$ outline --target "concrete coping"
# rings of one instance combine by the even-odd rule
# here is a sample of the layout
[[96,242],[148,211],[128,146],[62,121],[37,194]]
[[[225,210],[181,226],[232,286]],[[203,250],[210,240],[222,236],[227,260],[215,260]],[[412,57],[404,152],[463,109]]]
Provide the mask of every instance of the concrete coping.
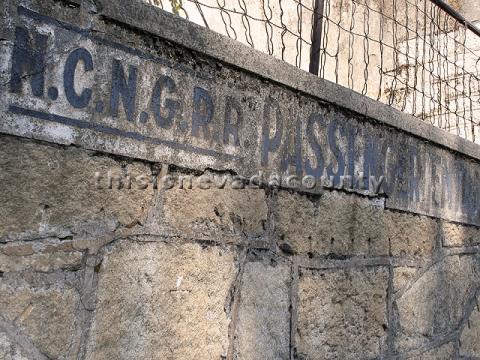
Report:
[[339,85],[320,78],[274,57],[249,47],[237,41],[162,10],[154,6],[138,0],[99,0],[97,4],[98,15],[144,31],[235,67],[329,103],[336,105],[428,141],[475,159],[480,161],[480,146],[470,141],[449,133],[410,115]]

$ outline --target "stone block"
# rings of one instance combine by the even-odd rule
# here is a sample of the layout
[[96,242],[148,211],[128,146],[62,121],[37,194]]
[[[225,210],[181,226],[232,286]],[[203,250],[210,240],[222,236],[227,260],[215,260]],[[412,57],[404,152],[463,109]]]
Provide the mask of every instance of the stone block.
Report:
[[398,292],[398,291],[403,289],[406,285],[407,287],[413,279],[417,273],[418,269],[416,268],[409,267],[405,266],[394,267],[393,278],[393,282],[394,292]]
[[273,211],[275,215],[275,231],[278,237],[279,244],[286,243],[297,253],[306,253],[312,251],[312,239],[317,236],[316,221],[316,204],[306,196],[295,193],[290,193],[286,191],[279,191],[277,194],[275,207]]
[[235,358],[239,360],[244,359],[263,359],[268,360],[289,359],[290,331],[290,294],[289,296],[291,278],[290,271],[290,265],[276,262],[272,265],[269,261],[258,261],[246,263],[241,283],[240,300],[236,329],[235,344]]
[[[75,289],[67,287],[35,287],[23,286],[15,287],[0,280],[0,315],[9,325],[29,338],[38,351],[49,358],[59,359],[74,358],[70,352],[78,340],[77,329],[76,311],[80,305],[78,293]],[[21,353],[20,349],[11,340],[0,334],[0,348],[5,350],[10,353]]]
[[297,254],[310,252],[319,255],[333,254],[340,255],[388,255],[388,241],[385,236],[382,214],[383,207],[381,202],[351,194],[347,194],[335,191],[325,193],[317,200],[311,200],[305,196],[281,191],[278,195],[277,206],[275,210],[275,221],[278,242],[287,242]]
[[8,256],[23,256],[30,255],[34,254],[33,245],[28,243],[24,243],[22,244],[8,244],[0,247],[0,252]]
[[112,245],[105,256],[98,274],[97,305],[88,343],[86,359],[98,360],[120,358],[143,359],[218,359],[227,355],[228,345],[228,331],[230,319],[226,309],[229,302],[230,290],[237,272],[233,253],[217,247],[204,248],[196,244],[175,245],[158,242],[139,242],[121,241]]
[[385,232],[391,243],[391,252],[393,256],[422,256],[427,257],[431,256],[435,247],[438,230],[438,226],[436,220],[428,217],[399,212],[386,211],[384,215]]
[[388,270],[382,267],[374,268],[302,271],[299,282],[298,317],[298,327],[296,337],[296,349],[299,359],[348,359],[378,358],[384,353],[385,349],[387,322],[386,306],[388,282]]
[[414,284],[397,299],[395,306],[398,312],[398,319],[400,327],[400,332],[395,340],[397,351],[404,352],[424,346],[437,337],[446,335],[454,331],[459,325],[464,315],[465,307],[472,298],[473,292],[480,282],[479,259],[475,256],[449,256],[431,266]]
[[0,359],[5,360],[28,360],[28,357],[23,353],[21,348],[4,332],[0,332]]
[[[32,237],[41,234],[60,234],[79,231],[89,224],[95,224],[94,229],[100,228],[100,224],[106,224],[110,227],[115,227],[115,224],[129,225],[144,221],[146,211],[151,203],[153,192],[151,188],[141,190],[134,186],[130,189],[115,189],[115,181],[113,189],[106,189],[108,183],[106,178],[109,171],[113,174],[129,174],[133,177],[137,174],[151,174],[150,168],[139,162],[123,163],[106,156],[98,156],[91,152],[74,147],[63,147],[2,135],[0,139],[0,162],[2,169],[0,173],[0,196],[3,204],[0,208],[0,238],[14,238],[18,236]],[[103,189],[96,189],[95,171],[105,177],[99,182]]]
[[476,301],[475,306],[464,328],[460,338],[460,355],[469,358],[480,358],[480,302],[477,297]]
[[317,235],[312,242],[312,247],[316,253],[332,253],[344,255],[388,255],[388,242],[384,236],[383,211],[383,203],[379,200],[372,200],[352,194],[348,194],[332,191],[334,192],[327,192],[319,199],[318,210],[317,227],[318,231]]
[[264,189],[205,189],[193,188],[191,189],[178,189],[164,190],[164,220],[167,225],[176,233],[188,238],[215,240],[220,240],[230,237],[239,238],[259,238],[264,234],[267,217],[267,205]]
[[451,247],[462,247],[478,245],[480,244],[480,229],[472,226],[466,226],[458,224],[446,222],[442,222],[441,227],[443,233],[444,241],[444,246]]
[[79,251],[65,252],[59,251],[61,252],[45,253],[37,253],[26,256],[7,256],[3,254],[0,254],[0,272],[16,272],[25,271],[50,272],[61,269],[64,270],[75,270],[80,268],[83,264],[83,253]]
[[450,360],[455,358],[455,348],[454,343],[448,343],[429,350],[413,356],[409,356],[405,359],[412,360]]

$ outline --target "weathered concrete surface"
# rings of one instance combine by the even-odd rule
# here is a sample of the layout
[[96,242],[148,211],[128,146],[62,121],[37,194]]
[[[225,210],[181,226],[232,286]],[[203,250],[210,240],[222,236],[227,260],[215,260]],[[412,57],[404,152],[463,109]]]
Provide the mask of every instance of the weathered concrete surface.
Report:
[[[341,87],[335,85],[328,81],[323,81],[316,76],[313,76],[282,61],[275,60],[270,56],[254,50],[247,50],[243,45],[197,26],[188,22],[183,22],[181,27],[170,21],[171,17],[167,14],[163,15],[144,7],[134,12],[129,12],[128,7],[118,2],[103,4],[102,10],[106,17],[122,22],[128,22],[140,28],[153,33],[166,39],[180,44],[192,50],[201,52],[227,63],[245,69],[262,77],[273,80],[288,87],[296,89],[313,96],[363,115],[374,118],[414,135],[445,146],[455,151],[463,152],[479,159],[478,146],[458,137],[419,121],[415,118],[402,113],[384,105],[379,105],[377,101],[365,97]],[[195,38],[190,35],[196,33]]]
[[156,359],[172,358],[183,359],[202,359],[219,358],[226,356],[228,348],[228,331],[230,316],[226,311],[229,301],[229,293],[236,274],[235,256],[232,252],[215,248],[202,249],[200,245],[190,244],[180,245],[151,242],[147,238],[140,242],[117,242],[108,250],[100,267],[96,309],[87,350],[87,359],[109,359],[122,357],[131,358]]
[[307,271],[301,273],[299,285],[299,316],[296,337],[297,346],[296,350],[300,358],[311,359],[341,359],[377,358],[386,352],[386,330],[388,326],[386,310],[386,302],[388,283],[388,272],[385,268],[373,269],[365,269],[311,272]]
[[[15,0],[10,0],[7,15],[16,21],[4,23],[4,32],[7,40],[2,48],[3,67],[1,71],[5,96],[0,103],[4,116],[0,126],[2,132],[65,144],[74,144],[91,149],[197,169],[229,170],[248,177],[262,171],[267,175],[308,175],[331,183],[330,187],[369,195],[386,194],[386,207],[480,226],[480,213],[475,205],[479,201],[476,190],[480,171],[478,149],[464,150],[469,146],[456,138],[454,149],[460,153],[454,153],[438,146],[436,129],[414,130],[426,124],[412,123],[399,112],[390,117],[399,119],[394,125],[385,118],[390,111],[377,104],[363,102],[350,106],[357,101],[353,93],[338,94],[345,89],[325,86],[330,96],[324,96],[323,92],[312,98],[228,66],[218,65],[225,57],[209,58],[201,55],[193,56],[184,50],[182,54],[173,52],[171,44],[152,45],[147,37],[129,30],[130,26],[145,26],[150,18],[164,16],[161,37],[170,37],[170,26],[182,21],[159,13],[154,7],[135,2],[117,7],[117,2],[98,5],[99,16],[91,16],[89,24],[96,32],[89,32],[83,23],[70,24],[74,11],[58,10],[53,17],[45,13],[44,5],[32,2],[29,7],[15,7]],[[209,37],[198,27],[195,40],[209,56],[208,48],[217,35]],[[243,59],[251,53],[242,48],[232,57]],[[412,131],[418,136],[429,139],[428,143],[408,135]],[[110,25],[107,18],[114,18],[124,25]],[[28,69],[38,70],[35,76],[24,76]],[[187,40],[178,34],[175,40],[184,45]],[[449,147],[445,140],[450,138],[444,134],[440,145]],[[325,83],[315,81],[311,87],[316,89]],[[338,103],[338,98],[346,98],[350,104]],[[155,35],[159,30],[155,25],[150,31]],[[223,50],[231,43],[223,39]],[[28,41],[33,36],[38,38],[38,43]],[[318,184],[317,193],[327,184]],[[136,24],[140,14],[143,25]],[[295,89],[304,91],[296,81]],[[319,103],[320,98],[330,103]]]
[[[466,32],[464,42],[461,28],[453,31],[454,20],[446,14],[435,19],[435,25],[443,31],[431,33],[437,54],[432,58],[428,48],[424,50],[423,34],[432,32],[430,15],[423,16],[423,12],[444,14],[427,0],[400,1],[371,0],[367,2],[335,1],[326,4],[325,14],[329,21],[322,33],[322,39],[320,77],[378,100],[452,133],[478,143],[478,130],[474,125],[479,114],[474,105],[478,102],[477,94],[459,79],[466,73],[464,80],[469,82],[469,74],[476,74],[477,51],[479,42],[478,36],[471,31]],[[191,21],[234,39],[304,70],[309,71],[310,50],[311,33],[302,29],[311,29],[314,2],[301,3],[293,2],[263,4],[255,0],[245,0],[239,9],[234,1],[224,3],[221,8],[215,3],[210,6],[200,6],[193,0],[183,1],[178,15]],[[450,0],[448,4],[470,21],[480,20],[480,5],[474,0]],[[433,87],[420,85],[418,80],[432,74],[441,74],[441,80]],[[143,0],[170,12],[174,12],[168,0]],[[459,114],[449,101],[452,96],[456,99],[456,104],[462,104],[463,116]],[[281,28],[274,26],[265,28],[265,22],[271,21],[275,23],[275,19],[280,19]],[[467,48],[462,57],[462,43]],[[368,34],[367,38],[351,34]],[[244,8],[248,13],[248,18],[243,15]],[[447,129],[446,123],[456,125]],[[452,39],[457,39],[457,45],[453,44]],[[424,96],[417,96],[420,91]],[[407,83],[410,91],[405,89]]]

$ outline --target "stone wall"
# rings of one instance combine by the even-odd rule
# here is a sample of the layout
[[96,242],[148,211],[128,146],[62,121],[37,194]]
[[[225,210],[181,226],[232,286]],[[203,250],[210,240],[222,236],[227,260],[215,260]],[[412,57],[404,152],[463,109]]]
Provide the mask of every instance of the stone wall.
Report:
[[155,190],[95,189],[90,169],[151,173],[156,164],[2,135],[1,143],[2,181],[2,242],[0,249],[1,355],[6,359],[122,358],[135,359],[217,359],[225,357],[240,359],[368,359],[372,358],[445,359],[478,357],[480,322],[478,304],[480,277],[480,230],[475,227],[456,224],[428,217],[388,210],[369,199],[334,191],[319,196],[303,195],[279,189],[207,190]]
[[[329,83],[141,3],[128,1],[84,3],[73,1],[7,1],[1,24],[1,62],[0,209],[0,359],[480,359],[480,226],[478,208],[480,152],[478,147],[352,92]],[[266,181],[261,184],[232,185],[260,171],[266,175],[327,177],[331,182],[312,189]],[[363,169],[369,169],[374,182],[385,176],[384,187],[347,186],[348,176],[364,179]],[[157,111],[149,94],[157,87],[153,76],[164,80]],[[165,126],[174,100],[183,109],[173,117],[172,126]],[[187,179],[183,187],[164,185],[166,177]],[[225,185],[200,182],[200,178],[226,179]],[[43,38],[47,40],[46,52],[40,51]],[[22,43],[26,31],[30,40]]]

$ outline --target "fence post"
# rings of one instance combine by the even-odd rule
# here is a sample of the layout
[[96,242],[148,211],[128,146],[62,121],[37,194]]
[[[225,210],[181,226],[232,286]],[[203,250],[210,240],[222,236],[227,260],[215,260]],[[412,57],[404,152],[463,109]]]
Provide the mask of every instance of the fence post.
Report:
[[314,18],[312,36],[312,42],[310,55],[310,59],[309,72],[313,74],[318,75],[319,74],[320,52],[322,33],[322,25],[324,10],[324,0],[315,0],[314,13]]

